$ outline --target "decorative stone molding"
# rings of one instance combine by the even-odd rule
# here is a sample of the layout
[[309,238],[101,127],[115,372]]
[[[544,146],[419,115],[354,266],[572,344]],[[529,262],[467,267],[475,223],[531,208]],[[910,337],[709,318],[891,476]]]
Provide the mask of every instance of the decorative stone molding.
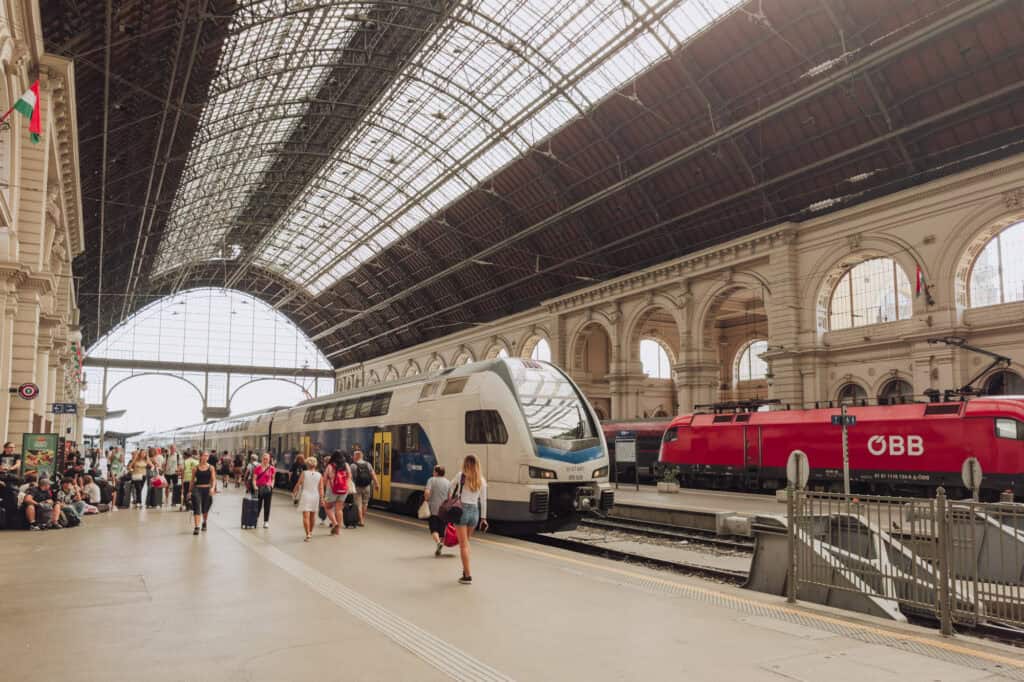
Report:
[[1019,209],[1024,207],[1024,187],[1006,191],[1002,195],[1003,201],[1007,209]]

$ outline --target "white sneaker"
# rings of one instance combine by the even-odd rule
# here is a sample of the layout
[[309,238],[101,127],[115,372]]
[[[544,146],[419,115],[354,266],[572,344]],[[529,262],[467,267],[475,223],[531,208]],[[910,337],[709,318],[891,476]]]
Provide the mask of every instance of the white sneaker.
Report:
[[320,527],[325,525],[325,520],[321,519],[319,522]]
[[264,529],[268,529],[269,527],[269,522],[264,522],[263,527]]

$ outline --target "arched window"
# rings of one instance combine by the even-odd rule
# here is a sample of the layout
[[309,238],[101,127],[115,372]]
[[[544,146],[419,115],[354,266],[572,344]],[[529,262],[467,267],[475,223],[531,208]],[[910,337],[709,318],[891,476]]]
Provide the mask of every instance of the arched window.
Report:
[[1024,220],[1008,227],[994,237],[979,254],[971,268],[969,306],[978,307],[1024,300]]
[[840,389],[837,397],[838,403],[857,404],[866,403],[867,397],[867,393],[865,389],[856,383],[846,383]]
[[651,339],[642,339],[640,342],[640,358],[643,371],[649,378],[656,379],[671,379],[671,371],[669,358],[667,353],[660,343]]
[[985,394],[990,395],[1024,395],[1024,379],[1017,373],[1010,371],[1002,370],[991,375],[985,382]]
[[913,386],[908,382],[901,379],[895,379],[886,383],[879,393],[878,398],[879,404],[897,404],[909,402],[913,401]]
[[753,340],[741,348],[734,364],[734,383],[764,379],[767,375],[767,363],[759,357],[767,351],[767,340]]
[[912,299],[910,282],[903,270],[890,258],[875,258],[860,263],[843,275],[833,291],[829,306],[830,330],[836,330],[907,319],[912,316]]
[[534,360],[546,362],[551,362],[551,351],[549,343],[545,339],[541,338],[536,343],[530,357]]
[[505,359],[509,358],[509,354],[507,350],[505,348],[501,348],[498,352],[496,357],[499,359]]

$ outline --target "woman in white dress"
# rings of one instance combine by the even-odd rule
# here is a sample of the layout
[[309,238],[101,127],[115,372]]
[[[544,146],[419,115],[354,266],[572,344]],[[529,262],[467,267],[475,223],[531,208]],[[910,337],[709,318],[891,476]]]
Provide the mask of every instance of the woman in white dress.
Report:
[[301,473],[293,491],[293,496],[297,496],[299,500],[299,508],[302,514],[303,526],[306,534],[305,541],[309,543],[311,539],[319,506],[323,503],[323,493],[321,485],[322,474],[316,471],[316,458],[309,458],[306,463],[306,470]]

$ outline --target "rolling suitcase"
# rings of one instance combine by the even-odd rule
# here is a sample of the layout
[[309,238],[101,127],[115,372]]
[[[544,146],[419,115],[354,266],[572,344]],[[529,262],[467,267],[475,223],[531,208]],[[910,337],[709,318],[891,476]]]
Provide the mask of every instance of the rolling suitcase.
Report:
[[100,479],[101,480],[97,480],[97,484],[100,490],[100,503],[108,505],[110,504],[112,497],[112,487],[108,481]]
[[346,528],[354,528],[358,526],[359,520],[359,513],[354,503],[346,502],[343,507],[343,523]]
[[130,507],[133,491],[132,480],[128,479],[121,482],[118,489],[117,504],[117,508],[122,509],[126,509]]
[[174,484],[172,493],[171,502],[172,506],[178,506],[181,504],[182,494],[182,484]]
[[161,507],[163,504],[163,488],[159,487],[147,486],[147,495],[146,506],[150,508]]
[[241,528],[256,528],[258,522],[259,502],[257,498],[246,496],[242,499]]

